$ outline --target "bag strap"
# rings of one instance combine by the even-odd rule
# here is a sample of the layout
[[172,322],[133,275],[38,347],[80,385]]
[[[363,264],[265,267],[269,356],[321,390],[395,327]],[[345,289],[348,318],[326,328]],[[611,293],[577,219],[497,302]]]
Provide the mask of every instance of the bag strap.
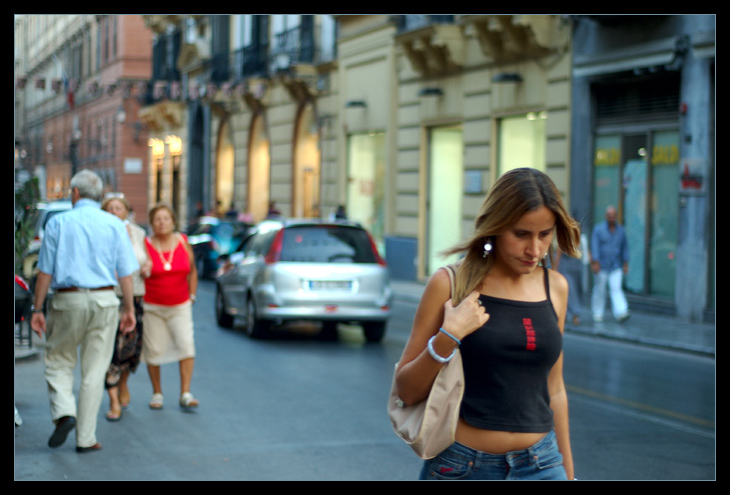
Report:
[[449,264],[444,267],[449,275],[451,287],[451,294],[450,292],[451,297],[453,297],[455,290],[455,278],[456,274],[455,270],[456,268],[454,264]]

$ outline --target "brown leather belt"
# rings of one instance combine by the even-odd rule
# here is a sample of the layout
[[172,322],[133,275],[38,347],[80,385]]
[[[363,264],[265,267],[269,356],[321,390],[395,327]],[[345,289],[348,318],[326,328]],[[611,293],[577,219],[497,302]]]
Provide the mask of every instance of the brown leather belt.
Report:
[[89,288],[89,289],[74,287],[62,288],[60,288],[54,289],[58,292],[65,292],[88,291],[99,291],[114,290],[114,286],[105,286],[107,287],[93,288]]

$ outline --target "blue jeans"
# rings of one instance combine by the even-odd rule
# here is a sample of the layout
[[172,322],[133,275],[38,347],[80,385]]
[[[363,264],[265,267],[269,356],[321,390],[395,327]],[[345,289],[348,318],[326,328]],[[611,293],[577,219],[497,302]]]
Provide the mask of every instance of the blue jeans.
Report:
[[501,454],[490,454],[473,449],[457,442],[452,445],[436,457],[425,462],[419,479],[424,480],[567,480],[562,456],[558,450],[555,433],[552,431],[533,446],[523,450]]

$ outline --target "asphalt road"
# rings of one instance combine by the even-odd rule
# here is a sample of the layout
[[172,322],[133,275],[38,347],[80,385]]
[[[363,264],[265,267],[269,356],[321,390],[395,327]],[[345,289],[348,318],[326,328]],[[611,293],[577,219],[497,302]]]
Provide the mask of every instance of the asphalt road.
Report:
[[[15,363],[15,400],[24,422],[15,432],[14,480],[96,480],[389,481],[415,480],[422,462],[392,434],[385,409],[392,371],[407,337],[415,304],[399,301],[383,343],[366,344],[357,327],[341,327],[338,342],[320,342],[313,326],[299,326],[268,340],[251,340],[240,329],[224,330],[215,325],[212,283],[202,282],[194,311],[197,354],[192,390],[202,403],[195,413],[184,412],[176,405],[179,385],[176,365],[163,366],[162,375],[166,400],[165,409],[156,412],[146,407],[151,391],[144,367],[131,377],[132,404],[119,423],[109,423],[103,418],[108,402],[104,400],[97,434],[104,447],[100,452],[76,454],[72,436],[57,450],[46,446],[52,427],[40,358]],[[570,395],[571,429],[577,476],[583,480],[715,480],[715,367],[713,359],[586,337],[566,335],[566,381]]]

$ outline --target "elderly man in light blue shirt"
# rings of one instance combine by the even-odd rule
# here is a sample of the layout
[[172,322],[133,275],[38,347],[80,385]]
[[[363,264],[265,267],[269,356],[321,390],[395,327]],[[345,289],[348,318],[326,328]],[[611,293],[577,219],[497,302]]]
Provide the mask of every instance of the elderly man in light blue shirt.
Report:
[[[76,452],[89,452],[101,449],[96,437],[96,420],[103,396],[105,374],[112,357],[117,326],[127,333],[134,328],[136,322],[133,304],[132,273],[139,268],[127,231],[122,221],[100,208],[103,183],[97,174],[85,169],[71,179],[72,210],[49,219],[39,255],[38,270],[30,327],[41,337],[46,332],[45,376],[48,387],[52,418],[56,426],[48,443],[50,447],[57,447],[63,444],[71,430],[76,427]],[[79,346],[81,359],[81,383],[78,396],[78,408],[73,393],[74,372]],[[122,286],[123,306],[120,320],[119,299],[113,291],[118,282]],[[47,324],[43,307],[49,288],[55,291],[47,309],[48,317]]]
[[628,271],[629,253],[628,242],[624,229],[617,221],[617,213],[615,207],[608,206],[605,213],[605,220],[595,226],[592,234],[590,248],[592,269],[595,275],[591,304],[594,321],[602,321],[606,302],[606,287],[608,285],[613,317],[620,322],[629,317],[628,304],[622,288],[623,274]]

